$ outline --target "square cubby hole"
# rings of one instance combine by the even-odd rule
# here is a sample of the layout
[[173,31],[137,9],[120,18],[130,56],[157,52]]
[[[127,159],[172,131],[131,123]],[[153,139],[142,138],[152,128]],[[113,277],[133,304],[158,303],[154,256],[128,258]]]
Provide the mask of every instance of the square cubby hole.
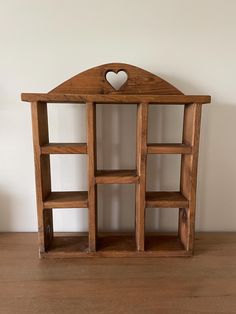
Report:
[[97,168],[100,170],[111,170],[134,169],[136,168],[136,129],[137,109],[137,105],[101,104],[97,104],[96,107],[97,140]]
[[152,143],[162,144],[177,143],[182,143],[183,121],[184,109],[184,105],[149,105],[148,120],[148,138],[147,142],[151,144]]
[[62,104],[47,104],[48,108],[48,114],[49,136],[49,142],[54,143],[87,143],[87,127],[86,104]]
[[51,177],[51,181],[52,191],[88,191],[87,170],[87,155],[81,154],[53,154],[50,155]]
[[181,159],[181,154],[149,154],[147,157],[147,184],[146,191],[179,191],[180,187],[180,181]]
[[177,250],[175,251],[184,250],[184,248],[178,236],[178,226],[179,208],[147,208],[145,215],[145,251],[170,251]]
[[125,251],[136,251],[135,236],[135,184],[99,184],[97,188],[98,204],[97,211],[98,209],[98,250],[103,251],[110,251],[114,250]]

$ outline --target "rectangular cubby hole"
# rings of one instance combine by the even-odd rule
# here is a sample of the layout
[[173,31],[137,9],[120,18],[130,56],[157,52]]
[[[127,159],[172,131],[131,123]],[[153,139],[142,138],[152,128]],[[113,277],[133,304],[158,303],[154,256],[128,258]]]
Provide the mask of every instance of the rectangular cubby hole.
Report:
[[99,184],[97,189],[98,197],[98,240],[97,251],[136,251],[135,234],[135,185],[125,184],[101,185]]
[[178,236],[178,226],[179,208],[146,208],[145,231],[145,251],[183,251],[184,247],[181,242]]
[[86,104],[53,104],[47,104],[48,108],[48,113],[49,135],[49,143],[87,143],[87,125],[86,108]]
[[126,169],[135,170],[136,166],[136,128],[137,106],[133,105],[123,105],[101,104],[97,104],[96,108],[97,140],[97,168],[100,170],[128,170]]
[[181,155],[175,154],[153,154],[147,156],[147,186],[146,191],[179,191],[180,187],[180,181],[181,159]]
[[53,220],[54,236],[48,251],[59,254],[65,252],[69,253],[77,251],[80,252],[88,252],[88,204],[87,181],[87,155],[75,155],[67,154],[65,155],[50,155],[51,177],[51,185],[52,191],[44,201],[44,208],[53,208]]
[[149,105],[148,120],[148,143],[161,143],[159,144],[168,143],[182,143],[183,121],[184,105],[171,105],[165,106],[167,105]]
[[78,209],[71,208],[69,209],[53,209],[53,214],[54,236],[52,242],[49,249],[50,252],[60,253],[61,252],[88,252],[88,208]]
[[189,144],[188,146],[186,143],[182,143],[183,126],[184,110],[184,105],[171,105],[167,106],[161,105],[157,106],[151,105],[149,106],[148,125],[148,129],[147,150],[148,154],[166,154],[164,153],[173,154],[189,154],[193,151]]
[[52,191],[88,191],[87,170],[87,155],[67,154],[61,155],[50,155],[51,175]]
[[[181,155],[149,155],[147,165],[147,182],[146,203],[146,207],[151,209],[156,208],[163,208],[162,210],[166,213],[168,208],[189,208],[189,201],[180,191],[180,177],[181,159]],[[176,215],[175,211],[169,211]]]

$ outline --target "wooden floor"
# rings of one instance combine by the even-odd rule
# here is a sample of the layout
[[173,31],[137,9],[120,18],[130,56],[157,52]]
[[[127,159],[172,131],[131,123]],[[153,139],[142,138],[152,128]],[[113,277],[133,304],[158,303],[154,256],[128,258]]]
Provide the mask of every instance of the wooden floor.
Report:
[[114,314],[133,313],[138,314],[159,313],[163,314],[168,313],[236,313],[236,233],[207,233],[197,235],[195,256],[190,258],[88,258],[59,260],[38,259],[37,244],[37,235],[33,233],[0,233],[0,314],[32,314],[37,313],[52,314],[56,313],[75,314],[105,313]]

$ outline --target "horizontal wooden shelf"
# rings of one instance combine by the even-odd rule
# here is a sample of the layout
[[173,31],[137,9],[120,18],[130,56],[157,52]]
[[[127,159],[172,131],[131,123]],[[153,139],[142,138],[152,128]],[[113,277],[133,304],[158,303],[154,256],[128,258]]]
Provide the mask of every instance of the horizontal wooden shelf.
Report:
[[91,102],[107,104],[117,103],[124,104],[136,104],[141,102],[145,102],[151,104],[181,104],[200,103],[198,104],[210,103],[211,97],[207,95],[156,95],[134,94],[136,95],[128,94],[115,93],[103,94],[70,94],[54,93],[21,93],[21,100],[31,102],[39,101],[51,103],[82,103]]
[[81,192],[73,191],[70,191],[66,192],[51,192],[48,196],[44,202],[44,208],[87,208],[88,206],[88,193],[85,191],[79,191]]
[[135,183],[140,179],[138,178],[136,170],[97,170],[96,173],[95,178],[95,182],[98,184],[124,184]]
[[85,143],[50,143],[42,146],[41,147],[41,154],[83,154],[87,154],[87,144]]
[[191,154],[192,152],[192,150],[191,146],[184,144],[180,144],[172,143],[164,144],[151,143],[147,144],[147,153],[152,154]]
[[189,206],[189,201],[180,193],[182,192],[171,192],[167,191],[169,192],[146,192],[146,207],[149,208],[188,208]]
[[94,253],[89,251],[88,242],[88,235],[84,233],[77,233],[74,235],[70,233],[68,236],[66,233],[54,237],[48,251],[44,253],[41,253],[41,256],[47,258],[63,258],[86,257],[160,257],[179,257],[192,255],[191,252],[186,251],[176,235],[168,234],[159,234],[155,233],[146,235],[145,240],[145,251],[136,251],[135,237],[131,234],[117,233],[114,234],[108,233],[99,234],[97,241],[97,249]]

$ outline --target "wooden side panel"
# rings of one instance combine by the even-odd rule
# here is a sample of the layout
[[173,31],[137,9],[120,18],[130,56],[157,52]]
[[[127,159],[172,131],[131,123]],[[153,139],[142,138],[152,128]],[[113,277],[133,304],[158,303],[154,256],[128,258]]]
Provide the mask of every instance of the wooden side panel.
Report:
[[181,167],[181,179],[180,186],[181,192],[189,201],[189,209],[185,209],[181,208],[179,214],[179,235],[181,240],[185,247],[189,251],[193,251],[194,244],[195,224],[196,198],[197,176],[198,155],[200,134],[201,114],[202,105],[194,103],[193,104],[185,105],[184,116],[183,141],[184,144],[192,146],[192,154],[182,156]]
[[89,251],[92,252],[96,251],[97,233],[97,188],[95,180],[95,173],[97,168],[96,153],[96,103],[87,103],[87,142],[88,164],[88,200],[89,222]]
[[39,238],[40,253],[45,252],[48,248],[52,239],[53,235],[53,230],[52,209],[45,209],[44,211],[43,202],[51,191],[50,164],[49,155],[41,155],[41,150],[40,146],[48,143],[48,127],[47,108],[47,104],[42,102],[34,102],[31,104],[32,120],[33,142],[34,148],[35,170],[36,191],[38,220]]
[[148,103],[139,103],[137,109],[137,155],[136,159],[137,167],[137,173],[139,177],[139,181],[136,185],[136,245],[138,251],[144,251],[145,241],[145,214],[146,198],[145,200],[146,192],[146,170],[147,148],[147,131],[148,109]]

